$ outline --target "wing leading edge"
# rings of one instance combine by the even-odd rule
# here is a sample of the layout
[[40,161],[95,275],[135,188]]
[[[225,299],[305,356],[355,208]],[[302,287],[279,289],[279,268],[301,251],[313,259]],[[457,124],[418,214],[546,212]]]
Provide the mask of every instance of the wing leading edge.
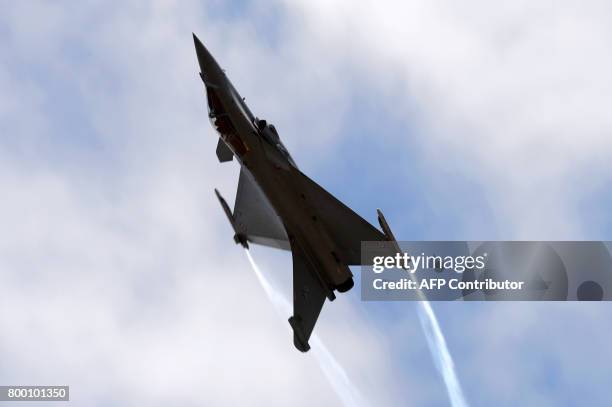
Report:
[[316,212],[317,217],[325,225],[326,229],[341,250],[338,254],[343,262],[348,265],[361,265],[361,241],[386,241],[385,235],[319,185],[304,174],[299,172],[300,187],[307,201]]

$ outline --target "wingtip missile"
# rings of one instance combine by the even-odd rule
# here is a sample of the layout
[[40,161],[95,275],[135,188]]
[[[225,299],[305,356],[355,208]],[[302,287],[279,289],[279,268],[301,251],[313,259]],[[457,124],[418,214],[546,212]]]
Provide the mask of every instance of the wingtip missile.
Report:
[[378,221],[384,233],[389,241],[394,241],[396,240],[384,216],[381,210],[377,208]]
[[393,243],[394,247],[397,251],[399,253],[403,252],[402,251],[396,239],[391,230],[391,229],[382,212],[380,209],[377,209],[378,221],[388,241]]
[[238,231],[235,224],[235,219],[229,206],[218,190],[215,188],[214,190],[217,197],[231,225],[235,233],[234,240],[237,244],[241,244],[245,249],[249,248],[247,237],[243,234]]

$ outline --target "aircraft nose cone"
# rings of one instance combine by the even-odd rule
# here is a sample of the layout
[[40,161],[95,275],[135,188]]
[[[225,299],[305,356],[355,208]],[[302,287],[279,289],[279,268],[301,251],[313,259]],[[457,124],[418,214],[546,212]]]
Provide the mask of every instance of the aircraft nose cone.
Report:
[[195,34],[193,32],[193,38],[199,65],[201,73],[208,77],[209,79],[213,80],[218,78],[222,73],[222,71],[217,63],[213,57]]

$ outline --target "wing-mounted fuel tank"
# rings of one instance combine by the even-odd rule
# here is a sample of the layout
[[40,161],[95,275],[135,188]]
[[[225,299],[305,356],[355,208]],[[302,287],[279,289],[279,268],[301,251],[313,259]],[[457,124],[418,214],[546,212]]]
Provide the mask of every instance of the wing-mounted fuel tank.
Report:
[[401,253],[403,252],[400,247],[394,235],[391,230],[389,225],[380,209],[377,209],[377,214],[379,223],[383,231],[385,236],[385,240],[386,240],[392,243],[397,253]]

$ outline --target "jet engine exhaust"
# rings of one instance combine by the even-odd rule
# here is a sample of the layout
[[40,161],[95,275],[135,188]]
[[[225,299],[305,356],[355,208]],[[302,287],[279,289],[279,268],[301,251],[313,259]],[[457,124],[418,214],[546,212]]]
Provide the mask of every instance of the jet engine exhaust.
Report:
[[[360,407],[366,405],[360,393],[348,376],[345,370],[315,333],[310,337],[311,351],[325,376],[339,398],[346,407]],[[270,284],[254,260],[249,250],[244,250],[259,282],[278,313],[284,320],[287,315],[292,315],[291,305],[285,297]]]

